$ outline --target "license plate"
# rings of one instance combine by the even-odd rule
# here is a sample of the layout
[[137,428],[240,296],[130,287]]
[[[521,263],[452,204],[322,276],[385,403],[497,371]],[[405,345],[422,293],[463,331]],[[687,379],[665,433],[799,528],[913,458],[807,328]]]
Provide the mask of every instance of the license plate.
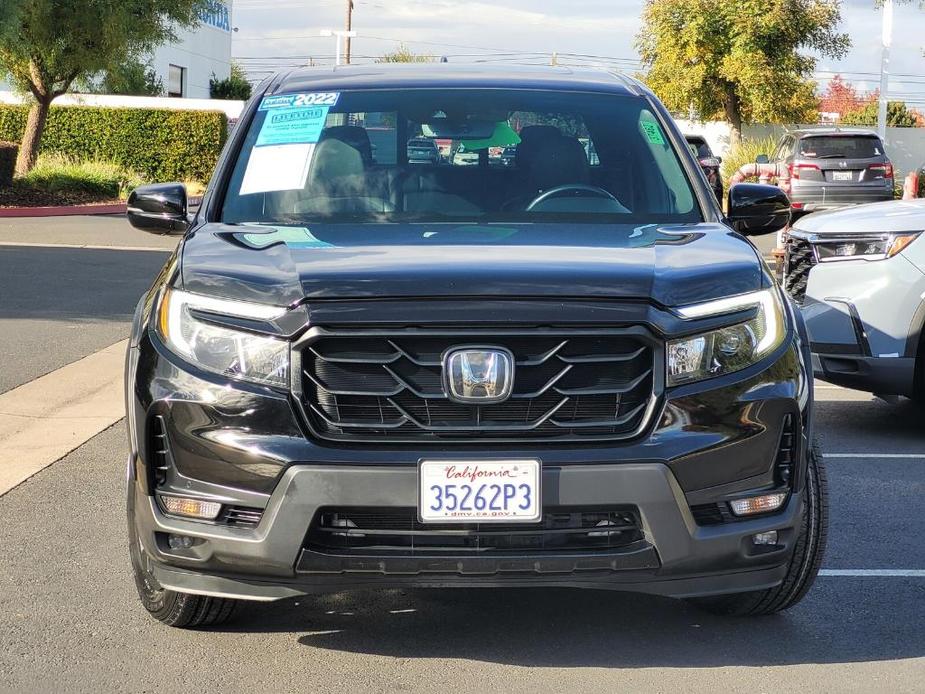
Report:
[[462,461],[426,460],[421,462],[419,468],[419,517],[422,522],[499,522],[503,521],[534,522],[541,520],[541,465],[539,460],[531,459],[521,460]]
[[832,181],[853,181],[853,172],[849,171],[833,171],[832,174]]

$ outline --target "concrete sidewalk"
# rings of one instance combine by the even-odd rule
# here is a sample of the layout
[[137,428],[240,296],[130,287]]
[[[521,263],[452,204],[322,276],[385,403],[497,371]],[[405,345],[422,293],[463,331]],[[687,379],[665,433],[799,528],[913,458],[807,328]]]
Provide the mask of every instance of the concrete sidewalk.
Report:
[[0,246],[21,245],[55,245],[81,247],[121,248],[135,250],[173,250],[181,237],[152,235],[131,227],[123,215],[113,216],[74,216],[31,218],[0,218]]

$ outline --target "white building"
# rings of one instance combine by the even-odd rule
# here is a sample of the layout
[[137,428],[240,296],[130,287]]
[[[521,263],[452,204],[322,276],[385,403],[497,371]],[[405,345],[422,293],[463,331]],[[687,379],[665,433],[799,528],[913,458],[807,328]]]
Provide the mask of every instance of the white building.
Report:
[[[233,25],[232,20],[232,0],[209,0],[207,9],[201,13],[199,25],[191,29],[177,31],[177,40],[156,49],[151,57],[151,65],[162,83],[166,96],[194,98],[209,98],[209,83],[213,75],[218,79],[224,79],[230,76]],[[0,91],[10,89],[0,73]]]
[[218,79],[226,79],[230,74],[233,25],[232,20],[232,0],[210,0],[209,8],[201,14],[199,25],[193,29],[180,31],[176,42],[158,47],[152,57],[152,67],[163,83],[166,95],[180,97],[209,98],[209,83],[213,75]]

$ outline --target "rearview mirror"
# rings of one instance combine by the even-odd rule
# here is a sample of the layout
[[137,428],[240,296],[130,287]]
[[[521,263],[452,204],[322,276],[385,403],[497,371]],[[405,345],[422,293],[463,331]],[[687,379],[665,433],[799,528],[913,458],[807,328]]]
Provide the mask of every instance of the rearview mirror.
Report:
[[130,224],[134,227],[147,232],[157,234],[176,234],[185,232],[189,225],[187,214],[187,191],[182,183],[165,183],[140,186],[130,194],[127,205],[127,217]]
[[769,158],[767,154],[760,154],[756,156],[756,163],[761,164],[765,164],[769,163]]
[[761,184],[740,183],[731,187],[728,193],[728,221],[734,229],[745,235],[760,235],[778,231],[789,224],[791,213],[790,201],[786,193],[776,186]]

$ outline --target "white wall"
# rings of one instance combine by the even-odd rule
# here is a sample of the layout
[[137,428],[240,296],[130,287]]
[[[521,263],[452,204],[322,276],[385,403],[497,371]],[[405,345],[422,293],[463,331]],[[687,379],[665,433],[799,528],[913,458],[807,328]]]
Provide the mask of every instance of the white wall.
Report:
[[[886,152],[898,173],[903,175],[925,164],[925,128],[899,128],[887,127],[885,144]],[[729,126],[724,122],[699,122],[680,119],[675,120],[684,134],[701,134],[707,140],[716,155],[724,156],[730,145]],[[797,128],[832,127],[813,125],[745,125],[743,129],[743,136],[747,138],[760,138],[771,137],[777,141],[785,131]],[[866,128],[875,133],[876,128]]]
[[[96,106],[116,108],[155,108],[175,110],[212,110],[224,112],[229,121],[235,121],[243,110],[244,102],[237,100],[197,99],[178,99],[163,97],[149,97],[110,95],[65,94],[55,100],[53,105],[64,106]],[[9,91],[0,91],[0,104],[20,104],[28,101],[24,97]]]

